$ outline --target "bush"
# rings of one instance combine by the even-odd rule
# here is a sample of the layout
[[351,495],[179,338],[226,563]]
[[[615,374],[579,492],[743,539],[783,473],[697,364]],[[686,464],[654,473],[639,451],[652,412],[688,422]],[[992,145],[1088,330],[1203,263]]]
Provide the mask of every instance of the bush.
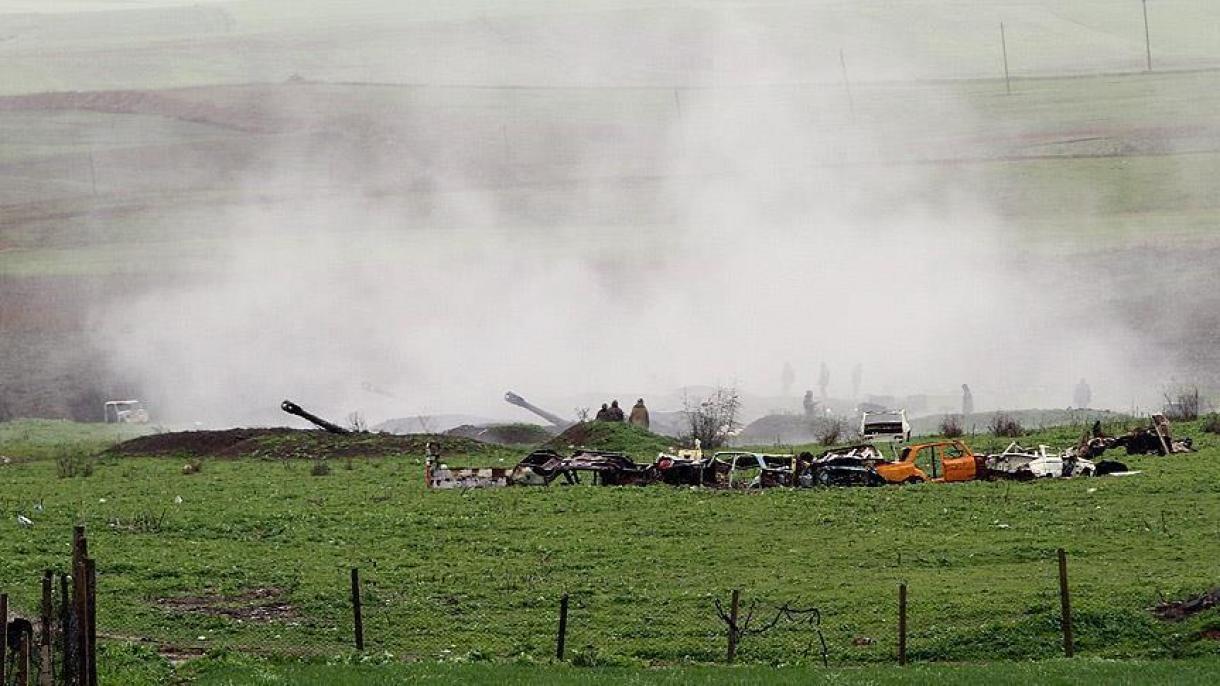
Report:
[[996,412],[992,417],[989,424],[989,429],[992,434],[998,437],[1003,437],[1016,438],[1024,435],[1025,431],[1019,420],[1012,416],[1005,413]]
[[311,467],[310,474],[313,476],[325,476],[331,474],[331,468],[325,461],[319,460],[314,462],[313,466]]
[[1166,401],[1165,414],[1169,419],[1177,421],[1192,421],[1198,419],[1200,415],[1201,404],[1199,391],[1197,387],[1182,387],[1172,394],[1166,393],[1165,397]]
[[957,438],[962,436],[964,432],[960,415],[946,414],[942,418],[939,424],[939,432],[943,437],[950,438]]
[[840,440],[847,432],[847,424],[846,420],[840,417],[826,417],[815,422],[814,429],[815,437],[819,443],[824,446],[831,446],[837,444]]
[[1215,434],[1220,434],[1220,414],[1215,413],[1213,412],[1205,417],[1201,425],[1201,429],[1203,432]]
[[93,471],[93,461],[89,456],[73,451],[62,451],[56,456],[57,476],[61,478],[86,477],[92,476]]

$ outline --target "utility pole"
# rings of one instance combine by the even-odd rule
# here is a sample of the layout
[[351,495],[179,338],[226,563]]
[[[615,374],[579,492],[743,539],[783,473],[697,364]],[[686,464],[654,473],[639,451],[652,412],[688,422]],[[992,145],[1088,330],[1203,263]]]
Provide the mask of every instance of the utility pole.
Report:
[[1003,21],[1000,21],[1000,27],[1003,59],[1004,75],[1007,95],[1011,95],[1010,77],[1009,70],[1009,65],[1006,46],[1006,40],[1005,27]]
[[1144,24],[1145,24],[1145,28],[1147,71],[1152,71],[1152,62],[1150,46],[1150,40],[1148,19],[1147,6],[1147,0],[1142,0]]
[[93,151],[91,150],[89,154],[89,162],[91,186],[91,194],[95,197],[97,196],[96,175],[96,171]]
[[850,84],[845,63],[844,49],[840,49],[840,60],[842,76],[845,90],[849,106],[849,110],[853,123],[855,120],[854,101],[852,95]]

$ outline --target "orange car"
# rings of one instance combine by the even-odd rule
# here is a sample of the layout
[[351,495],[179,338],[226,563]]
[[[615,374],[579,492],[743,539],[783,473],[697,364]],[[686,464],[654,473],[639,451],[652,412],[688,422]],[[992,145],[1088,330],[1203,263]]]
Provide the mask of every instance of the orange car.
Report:
[[975,480],[982,472],[979,459],[972,453],[969,447],[960,441],[951,440],[920,444],[904,447],[898,460],[893,462],[886,462],[876,465],[875,471],[890,483],[916,483],[928,481],[949,482]]

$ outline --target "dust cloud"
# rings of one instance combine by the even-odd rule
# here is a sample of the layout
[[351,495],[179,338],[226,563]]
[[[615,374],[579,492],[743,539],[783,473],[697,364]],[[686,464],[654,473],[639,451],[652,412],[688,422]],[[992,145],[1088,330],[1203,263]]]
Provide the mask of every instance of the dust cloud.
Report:
[[[1139,347],[1119,318],[1101,315],[1083,326],[1088,295],[1064,266],[1039,265],[989,198],[989,187],[952,163],[963,140],[988,124],[948,87],[932,101],[871,96],[865,67],[841,65],[836,47],[768,43],[783,17],[707,7],[694,25],[677,12],[669,25],[600,28],[597,22],[574,23],[549,61],[515,62],[512,35],[471,59],[490,85],[510,80],[536,88],[411,88],[408,99],[383,101],[356,87],[351,98],[318,96],[326,87],[305,82],[267,93],[259,107],[299,124],[292,135],[259,137],[238,198],[225,199],[191,233],[211,239],[208,266],[95,314],[91,330],[116,376],[133,381],[165,422],[282,423],[277,403],[287,397],[336,420],[358,410],[372,423],[389,417],[456,413],[529,420],[500,399],[509,388],[565,416],[590,397],[655,397],[671,404],[681,387],[734,383],[756,400],[747,413],[798,406],[804,388],[815,388],[820,362],[832,370],[831,396],[850,397],[850,369],[863,366],[863,394],[955,396],[960,383],[971,383],[978,407],[1065,407],[1080,376],[1095,380],[1094,404],[1124,409],[1149,400],[1128,372]],[[598,76],[607,59],[598,49],[624,36],[640,36],[636,64],[664,64],[666,85],[607,84]],[[791,398],[780,397],[780,370],[789,361],[797,371]],[[518,19],[504,29],[530,35]]]

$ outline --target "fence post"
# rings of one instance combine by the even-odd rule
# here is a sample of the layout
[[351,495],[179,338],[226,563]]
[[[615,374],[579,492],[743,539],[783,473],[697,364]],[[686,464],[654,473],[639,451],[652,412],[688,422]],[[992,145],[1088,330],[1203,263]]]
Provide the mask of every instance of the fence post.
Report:
[[899,584],[899,605],[898,628],[898,660],[900,665],[907,665],[907,586],[904,582]]
[[1059,548],[1057,552],[1058,558],[1059,586],[1061,605],[1061,624],[1063,635],[1063,645],[1066,658],[1074,656],[1074,648],[1071,611],[1068,582],[1067,561],[1065,549]]
[[6,684],[7,647],[8,641],[7,631],[8,623],[8,598],[7,594],[0,593],[0,684]]
[[39,686],[53,686],[52,645],[52,638],[53,604],[52,600],[53,578],[53,571],[48,569],[44,571],[42,582],[42,601],[40,622],[41,622],[39,646]]
[[74,529],[73,554],[73,604],[72,619],[75,655],[74,673],[75,683],[84,686],[90,686],[89,677],[89,654],[87,617],[88,613],[88,593],[86,583],[85,559],[88,555],[88,544],[84,525],[76,525]]
[[31,645],[33,638],[32,631],[24,631],[21,636],[17,654],[18,662],[16,672],[16,683],[20,686],[29,686],[29,677],[31,662]]
[[727,662],[732,663],[735,659],[738,641],[738,619],[740,604],[740,590],[735,588],[732,592],[731,601],[727,654]]
[[357,568],[351,568],[351,592],[353,611],[355,641],[356,651],[364,651],[364,632],[362,616],[362,607],[361,590],[359,572]]
[[59,576],[60,597],[59,618],[61,655],[60,664],[61,685],[70,686],[74,683],[73,678],[73,665],[72,654],[73,638],[71,626],[71,610],[68,580],[68,574],[62,572]]
[[564,659],[569,601],[569,593],[565,593],[561,596],[556,649],[556,660],[562,662]]
[[96,651],[96,567],[94,558],[86,558],[84,562],[86,591],[86,627],[88,646],[87,664],[88,668],[87,677],[89,686],[98,686]]

